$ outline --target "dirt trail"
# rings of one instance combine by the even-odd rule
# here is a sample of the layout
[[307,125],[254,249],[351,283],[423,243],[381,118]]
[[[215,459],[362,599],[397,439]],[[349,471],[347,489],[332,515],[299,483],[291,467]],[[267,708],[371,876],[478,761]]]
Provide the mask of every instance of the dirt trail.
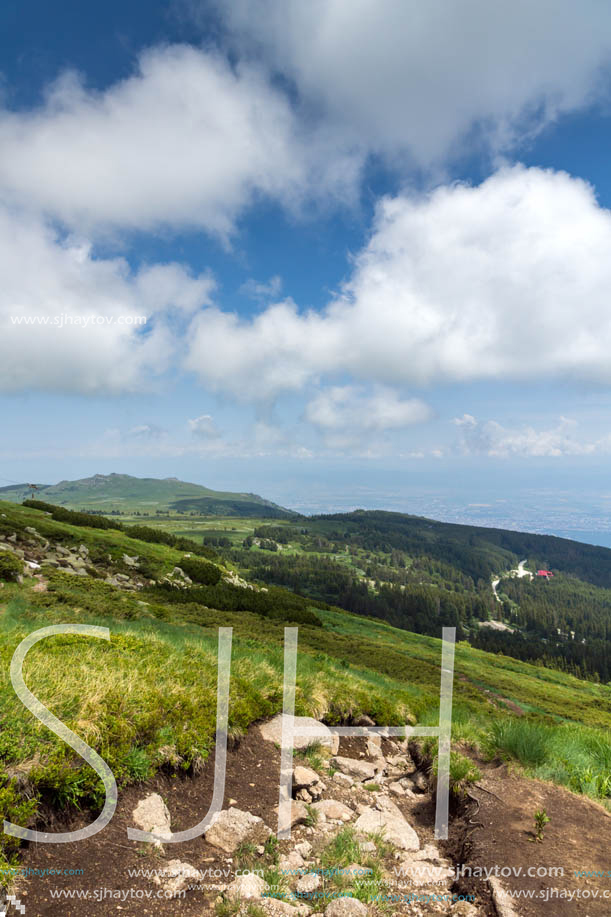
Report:
[[[19,882],[17,891],[26,908],[26,917],[101,917],[112,914],[128,917],[179,915],[186,917],[209,917],[215,913],[216,884],[224,886],[233,880],[238,861],[201,837],[183,844],[167,845],[161,855],[149,846],[127,840],[127,827],[133,825],[132,813],[137,803],[150,792],[161,793],[172,815],[172,830],[188,829],[207,812],[212,796],[215,760],[211,758],[197,777],[163,775],[121,793],[115,817],[103,831],[83,842],[58,845],[31,844],[24,852],[21,865],[32,872]],[[560,788],[511,775],[504,766],[495,767],[478,762],[485,776],[471,793],[477,802],[452,822],[450,841],[438,845],[454,864],[490,869],[496,867],[562,867],[564,876],[501,878],[506,889],[539,892],[551,887],[566,891],[598,892],[601,898],[514,899],[514,913],[520,917],[607,917],[611,911],[611,878],[574,877],[577,870],[611,871],[611,817],[599,806]],[[255,725],[228,755],[224,809],[231,805],[260,816],[274,832],[276,828],[280,755],[276,745],[264,741]],[[175,857],[202,870],[211,870],[211,878],[179,899],[146,898],[156,887],[150,877],[130,871],[158,869]],[[392,915],[468,914],[486,917],[496,914],[487,881],[462,876],[451,890],[459,895],[476,894],[476,905],[472,911],[421,903],[397,906]],[[429,792],[393,798],[417,834],[422,848],[433,843],[434,804]],[[337,781],[324,777],[329,790],[324,795],[355,807],[371,792],[363,787],[341,790]],[[551,818],[542,845],[530,842],[534,810],[543,806]],[[280,852],[287,854],[306,838],[316,845],[321,829],[299,826],[290,841],[281,841]],[[341,741],[340,755],[363,759],[364,740],[350,739]],[[48,824],[48,830],[71,830],[92,821],[85,813],[65,824]],[[59,890],[89,892],[88,899],[52,897]],[[49,872],[82,869],[82,875],[54,875]],[[394,860],[392,852],[384,868],[392,876]],[[97,901],[93,893],[106,889],[106,896]],[[126,892],[130,898],[117,897],[118,892]]]
[[[532,893],[535,897],[513,898],[512,905],[516,914],[525,917],[605,917],[611,914],[611,815],[595,802],[556,786],[511,774],[504,765],[495,766],[478,763],[484,776],[470,794],[478,801],[470,809],[467,817],[453,826],[451,852],[459,863],[463,858],[469,867],[521,869],[524,875],[501,877],[500,882],[508,891]],[[541,844],[533,842],[534,811],[544,808],[550,818]],[[459,882],[461,890],[478,889],[483,894],[487,882],[483,880],[465,877]],[[526,876],[528,868],[541,872],[539,876]],[[462,857],[461,848],[465,832],[469,832]],[[551,875],[549,871],[561,869],[565,875]],[[581,872],[599,873],[602,875],[577,875]]]

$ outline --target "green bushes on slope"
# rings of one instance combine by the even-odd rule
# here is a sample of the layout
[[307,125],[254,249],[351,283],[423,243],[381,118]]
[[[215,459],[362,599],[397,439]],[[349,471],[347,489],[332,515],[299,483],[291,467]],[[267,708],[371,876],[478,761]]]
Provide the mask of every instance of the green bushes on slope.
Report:
[[191,557],[184,557],[180,564],[181,568],[195,583],[203,585],[216,585],[219,581],[221,576],[221,572],[219,568],[213,564]]
[[16,556],[9,552],[0,551],[0,581],[8,582],[12,582],[16,581],[18,576],[23,572],[23,563]]

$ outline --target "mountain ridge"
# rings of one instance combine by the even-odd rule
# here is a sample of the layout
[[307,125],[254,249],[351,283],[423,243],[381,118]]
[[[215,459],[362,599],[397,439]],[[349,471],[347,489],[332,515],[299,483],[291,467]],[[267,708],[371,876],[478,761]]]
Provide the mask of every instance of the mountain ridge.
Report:
[[[72,508],[105,512],[109,513],[126,510],[139,510],[196,512],[214,515],[259,516],[274,518],[292,518],[297,514],[254,493],[217,491],[195,483],[182,481],[176,477],[154,478],[115,473],[105,475],[97,473],[89,477],[73,480],[64,479],[56,484],[35,484],[35,494],[48,502]],[[3,499],[13,502],[21,502],[32,495],[32,486],[25,483],[0,488]]]

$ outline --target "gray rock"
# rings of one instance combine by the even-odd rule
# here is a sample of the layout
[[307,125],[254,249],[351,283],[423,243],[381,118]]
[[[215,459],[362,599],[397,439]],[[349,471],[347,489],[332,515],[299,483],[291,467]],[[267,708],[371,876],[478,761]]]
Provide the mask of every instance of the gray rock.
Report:
[[263,878],[253,873],[247,873],[239,876],[228,886],[225,893],[228,898],[240,900],[257,900],[261,898],[266,888],[266,883]]
[[367,917],[368,911],[366,906],[361,902],[354,898],[346,897],[336,898],[325,910],[324,913],[325,917]]
[[385,838],[399,848],[407,850],[418,850],[420,846],[418,836],[398,808],[389,798],[379,797],[374,807],[365,807],[355,824],[356,830],[363,834],[368,834],[382,831]]
[[305,894],[310,894],[316,890],[321,884],[321,879],[319,873],[307,873],[300,877],[296,884],[296,888],[297,892]]
[[400,782],[393,782],[388,785],[389,793],[399,796],[406,796],[406,791]]
[[279,866],[280,870],[287,874],[293,874],[304,867],[305,863],[304,857],[302,855],[296,848],[285,855],[281,855],[279,859]]
[[329,819],[346,822],[351,820],[355,813],[349,807],[338,801],[330,799],[325,799],[313,804],[312,808]]
[[[168,837],[171,833],[171,824],[170,813],[161,796],[157,793],[153,793],[140,800],[133,812],[133,819],[136,826],[142,830],[148,832],[164,837]],[[155,844],[159,846],[161,842],[156,840]]]
[[[303,803],[299,801],[291,800],[291,819],[290,826],[292,828],[301,823],[305,822],[308,818],[308,811]],[[278,807],[276,807],[274,812],[278,813]]]
[[297,788],[307,788],[319,782],[319,777],[316,771],[310,768],[298,765],[293,769],[293,785]]
[[376,767],[374,763],[340,756],[336,756],[332,760],[333,765],[340,771],[361,781],[372,780],[376,773]]
[[213,846],[218,847],[229,854],[234,853],[238,846],[244,841],[258,828],[263,826],[262,819],[247,812],[234,807],[220,812],[211,826],[205,833],[206,841]]
[[[319,744],[329,749],[335,755],[339,747],[339,737],[332,734],[324,724],[310,717],[295,717],[295,727],[321,728],[323,735],[319,737],[311,736],[294,736],[294,749],[303,749],[315,744]],[[279,714],[259,727],[263,739],[274,743],[280,746],[282,739],[282,732],[283,714]]]

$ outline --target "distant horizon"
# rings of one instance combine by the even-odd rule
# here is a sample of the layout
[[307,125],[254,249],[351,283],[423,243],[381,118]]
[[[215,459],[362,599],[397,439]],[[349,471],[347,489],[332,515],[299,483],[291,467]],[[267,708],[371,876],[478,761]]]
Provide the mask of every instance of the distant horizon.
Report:
[[[315,500],[296,494],[293,500],[280,499],[265,490],[244,488],[237,481],[235,486],[213,487],[209,480],[188,480],[176,475],[137,474],[117,470],[106,472],[93,472],[78,478],[62,478],[53,482],[30,482],[43,486],[54,486],[61,483],[86,480],[96,477],[127,476],[132,478],[179,482],[209,488],[216,491],[253,494],[306,516],[352,512],[361,509],[368,511],[386,511],[426,517],[436,521],[551,535],[611,549],[611,525],[607,523],[608,515],[590,516],[591,526],[577,524],[584,519],[583,511],[570,525],[571,511],[561,516],[556,525],[545,524],[545,520],[549,518],[549,506],[531,507],[528,515],[514,503],[503,499],[497,505],[485,503],[463,503],[450,492],[428,496],[414,493],[410,496],[389,498],[388,494],[360,493],[358,499],[355,495],[347,494],[341,498],[330,496]],[[7,479],[0,478],[0,491],[26,485],[26,481],[5,483]],[[553,492],[547,498],[553,503]]]

